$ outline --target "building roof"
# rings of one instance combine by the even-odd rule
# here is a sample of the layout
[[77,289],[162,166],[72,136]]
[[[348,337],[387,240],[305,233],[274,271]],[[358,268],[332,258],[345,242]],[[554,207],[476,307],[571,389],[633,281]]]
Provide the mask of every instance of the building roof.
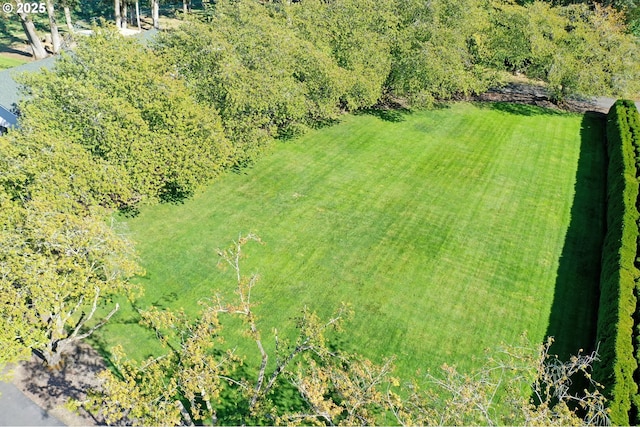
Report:
[[14,126],[18,124],[18,119],[16,115],[4,108],[4,107],[0,106],[0,127],[9,128]]
[[14,79],[15,75],[24,72],[36,72],[43,68],[51,69],[58,56],[52,56],[42,60],[29,62],[18,66],[0,71],[0,107],[4,107],[5,110],[12,110],[20,99],[19,85]]

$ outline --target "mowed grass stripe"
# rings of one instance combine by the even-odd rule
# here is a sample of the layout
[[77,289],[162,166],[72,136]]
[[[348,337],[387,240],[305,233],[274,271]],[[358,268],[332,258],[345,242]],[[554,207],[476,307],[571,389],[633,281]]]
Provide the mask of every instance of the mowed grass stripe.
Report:
[[[341,345],[377,360],[384,356],[397,355],[400,374],[407,377],[418,369],[433,369],[446,362],[469,368],[486,348],[495,348],[502,342],[513,343],[526,330],[534,342],[541,342],[547,328],[558,264],[568,226],[580,147],[581,116],[551,114],[533,107],[516,108],[516,113],[466,104],[455,104],[443,109],[404,115],[401,122],[388,122],[369,115],[347,116],[340,124],[312,132],[295,141],[283,143],[251,169],[222,178],[203,193],[182,204],[151,207],[126,222],[149,276],[140,280],[147,290],[137,307],[153,304],[198,312],[194,303],[220,289],[231,297],[234,276],[217,268],[215,250],[248,231],[256,232],[267,244],[246,246],[245,272],[259,271],[262,279],[254,294],[263,329],[283,329],[305,304],[326,317],[342,302],[350,302],[356,312]],[[129,323],[135,316],[125,310],[102,334],[105,346],[120,342],[137,358],[148,354],[150,338]]]

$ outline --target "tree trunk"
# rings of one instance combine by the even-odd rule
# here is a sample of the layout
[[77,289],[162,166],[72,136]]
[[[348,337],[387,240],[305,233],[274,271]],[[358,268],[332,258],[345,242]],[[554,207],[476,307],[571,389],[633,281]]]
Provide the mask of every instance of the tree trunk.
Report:
[[205,402],[207,409],[211,415],[211,426],[215,426],[217,423],[217,418],[209,397],[205,390],[202,388],[200,392],[202,400]]
[[55,54],[59,53],[61,46],[61,40],[55,18],[55,14],[54,7],[52,0],[46,0],[47,11],[49,19],[51,35],[53,53]]
[[44,350],[42,354],[44,358],[46,364],[49,369],[54,370],[61,370],[63,363],[63,357],[66,353],[67,348],[69,343],[65,342],[67,340],[63,340],[59,342],[54,342]]
[[75,32],[73,27],[72,22],[69,6],[65,6],[63,7],[65,16],[66,24],[71,34],[73,34]]
[[114,6],[115,22],[116,26],[118,29],[122,28],[122,20],[120,4],[120,0],[114,0]]
[[191,10],[191,1],[189,0],[183,0],[183,13],[186,14],[190,12]]
[[136,12],[136,19],[138,30],[139,31],[141,31],[140,12],[139,11],[139,0],[136,0],[135,6]]
[[152,14],[153,26],[155,29],[159,29],[159,0],[152,0]]
[[41,41],[36,32],[35,27],[28,15],[29,14],[21,13],[19,14],[21,23],[27,37],[30,46],[32,50],[33,57],[38,60],[45,58],[47,54]]
[[194,424],[193,420],[191,416],[184,406],[184,405],[180,400],[176,400],[175,403],[177,407],[178,407],[185,422],[187,426],[194,426]]
[[124,1],[122,7],[122,22],[121,27],[126,29],[128,24],[128,6],[126,1]]

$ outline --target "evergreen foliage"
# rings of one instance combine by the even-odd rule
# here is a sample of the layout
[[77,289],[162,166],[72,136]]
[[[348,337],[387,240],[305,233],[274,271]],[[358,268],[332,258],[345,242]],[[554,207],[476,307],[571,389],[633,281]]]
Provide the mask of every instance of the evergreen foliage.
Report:
[[640,276],[636,261],[638,252],[638,221],[640,217],[638,210],[638,175],[636,150],[640,149],[640,124],[636,107],[632,101],[618,100],[608,114],[607,134],[609,159],[608,180],[607,230],[603,250],[600,306],[598,316],[598,340],[600,344],[600,361],[596,366],[594,374],[596,380],[605,385],[605,394],[610,400],[611,419],[616,425],[630,425],[629,413],[637,412],[638,388],[634,377],[638,368],[637,355],[634,351],[634,342],[637,338],[634,329],[634,317],[638,306],[636,284]]

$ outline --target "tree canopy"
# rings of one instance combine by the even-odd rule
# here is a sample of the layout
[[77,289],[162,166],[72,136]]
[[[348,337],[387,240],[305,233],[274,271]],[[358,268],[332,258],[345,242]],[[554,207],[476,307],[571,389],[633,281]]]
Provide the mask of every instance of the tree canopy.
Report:
[[68,142],[82,146],[96,160],[117,169],[126,187],[122,191],[131,193],[128,200],[121,191],[113,195],[121,203],[127,204],[143,199],[169,199],[191,194],[201,185],[219,174],[229,162],[233,148],[223,133],[217,110],[197,104],[181,80],[171,76],[171,69],[144,46],[132,39],[126,39],[111,31],[101,30],[101,34],[84,40],[78,49],[57,61],[54,70],[22,77],[29,96],[21,106],[23,132],[42,135],[57,134]]
[[3,245],[0,254],[0,302],[1,324],[0,342],[3,348],[0,365],[29,357],[32,350],[54,367],[60,363],[60,357],[70,344],[91,334],[102,323],[93,317],[98,307],[107,304],[112,311],[102,319],[108,319],[118,307],[107,302],[116,295],[132,295],[136,288],[127,280],[142,271],[136,263],[130,243],[108,224],[103,221],[99,206],[91,204],[95,194],[110,179],[102,180],[110,171],[95,170],[85,154],[50,136],[45,140],[13,133],[8,137],[0,139],[0,161],[2,168],[0,175],[0,237]]
[[561,6],[539,1],[522,5],[502,0],[467,0],[460,2],[441,0],[426,3],[410,0],[388,0],[377,2],[362,0],[337,0],[326,2],[307,0],[294,3],[218,2],[201,22],[194,16],[182,27],[160,37],[156,46],[196,90],[198,98],[217,107],[226,123],[253,122],[269,134],[330,117],[336,108],[350,110],[369,107],[390,96],[406,98],[415,105],[428,105],[438,100],[481,92],[503,80],[506,73],[518,73],[548,83],[554,97],[560,101],[570,94],[630,96],[639,92],[638,40],[628,33],[624,14],[609,6],[577,4]]

